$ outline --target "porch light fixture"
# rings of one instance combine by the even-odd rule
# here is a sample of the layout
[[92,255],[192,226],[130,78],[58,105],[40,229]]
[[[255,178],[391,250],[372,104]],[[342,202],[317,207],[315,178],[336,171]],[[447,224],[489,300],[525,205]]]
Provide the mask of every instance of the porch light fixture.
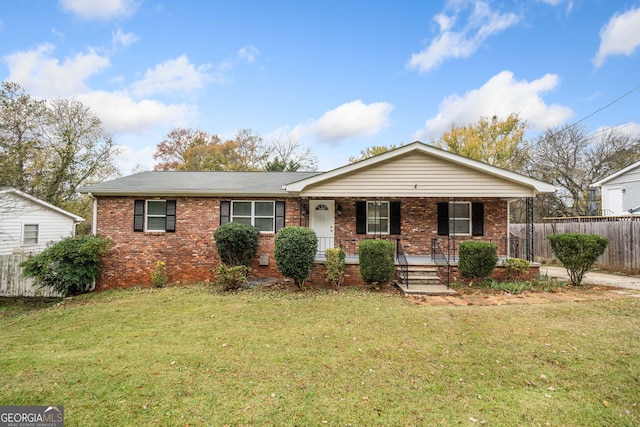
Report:
[[336,208],[336,212],[338,216],[342,216],[343,212],[343,209],[341,205],[342,204],[338,204]]

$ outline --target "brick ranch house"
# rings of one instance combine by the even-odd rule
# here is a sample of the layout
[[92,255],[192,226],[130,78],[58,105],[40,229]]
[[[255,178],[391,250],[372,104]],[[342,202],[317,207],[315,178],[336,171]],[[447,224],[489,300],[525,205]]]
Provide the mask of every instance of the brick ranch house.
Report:
[[551,185],[418,142],[414,142],[383,154],[326,172],[144,172],[85,187],[79,190],[94,197],[93,232],[111,239],[115,244],[105,257],[97,289],[103,289],[151,284],[151,273],[157,261],[166,261],[170,283],[206,282],[214,279],[213,271],[220,263],[213,234],[220,225],[230,221],[250,222],[261,230],[258,253],[251,266],[255,277],[280,277],[273,258],[275,232],[285,226],[303,226],[313,228],[319,239],[318,255],[309,283],[325,285],[323,254],[326,247],[342,247],[347,253],[346,285],[363,285],[358,273],[357,254],[358,242],[364,239],[390,239],[396,247],[400,272],[405,279],[411,265],[430,265],[438,268],[441,283],[457,280],[456,255],[459,241],[471,239],[497,243],[500,258],[508,257],[514,248],[508,232],[510,203],[524,198],[531,201],[536,194],[556,191]]

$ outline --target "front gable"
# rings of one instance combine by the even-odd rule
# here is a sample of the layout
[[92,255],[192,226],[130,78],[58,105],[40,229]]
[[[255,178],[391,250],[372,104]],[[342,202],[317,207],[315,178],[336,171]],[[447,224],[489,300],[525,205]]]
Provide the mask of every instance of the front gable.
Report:
[[494,197],[509,198],[532,197],[536,194],[556,190],[553,186],[521,175],[417,142],[365,160],[287,185],[286,188],[289,193],[305,197],[453,197]]
[[310,197],[438,197],[532,197],[532,188],[448,161],[437,159],[421,152],[410,152],[367,167],[357,169],[339,176],[307,186],[299,195]]

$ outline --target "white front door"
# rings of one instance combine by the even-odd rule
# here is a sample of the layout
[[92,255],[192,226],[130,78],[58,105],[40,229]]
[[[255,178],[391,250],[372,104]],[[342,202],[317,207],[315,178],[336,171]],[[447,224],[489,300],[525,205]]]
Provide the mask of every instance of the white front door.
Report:
[[318,252],[320,255],[324,255],[325,249],[334,247],[334,216],[335,200],[309,200],[310,220],[310,228],[314,230],[318,239]]

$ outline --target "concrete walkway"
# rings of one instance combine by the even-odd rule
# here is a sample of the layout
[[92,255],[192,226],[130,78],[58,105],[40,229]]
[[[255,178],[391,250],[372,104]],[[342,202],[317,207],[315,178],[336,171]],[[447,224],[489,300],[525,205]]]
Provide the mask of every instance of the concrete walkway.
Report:
[[[583,283],[586,284],[608,286],[628,289],[640,291],[640,278],[593,272],[587,272],[583,278]],[[550,279],[568,281],[569,277],[564,267],[554,267],[541,265],[540,270],[540,275],[547,275]]]

